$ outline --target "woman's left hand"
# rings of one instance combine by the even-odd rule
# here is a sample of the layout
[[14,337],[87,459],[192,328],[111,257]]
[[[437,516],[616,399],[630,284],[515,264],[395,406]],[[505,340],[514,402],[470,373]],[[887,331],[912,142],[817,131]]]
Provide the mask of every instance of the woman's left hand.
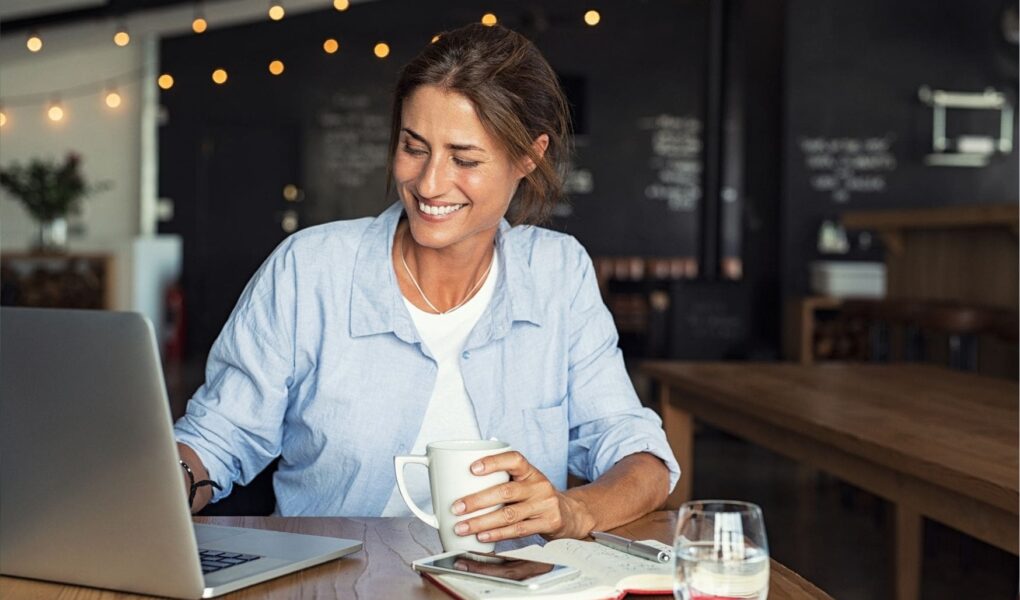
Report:
[[589,534],[595,522],[591,513],[583,503],[557,490],[544,474],[536,468],[519,452],[513,451],[484,457],[471,465],[472,473],[479,476],[501,471],[509,472],[510,481],[467,496],[455,502],[452,508],[455,515],[467,514],[503,503],[503,508],[458,523],[454,531],[460,536],[475,535],[479,541],[490,542],[539,534],[550,538],[573,537],[584,537]]

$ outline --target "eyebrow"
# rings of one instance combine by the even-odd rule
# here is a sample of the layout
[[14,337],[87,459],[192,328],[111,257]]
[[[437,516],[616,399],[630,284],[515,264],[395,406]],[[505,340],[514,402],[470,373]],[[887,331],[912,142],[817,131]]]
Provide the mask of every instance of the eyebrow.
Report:
[[[461,151],[473,151],[471,150],[486,152],[483,148],[470,144],[446,144],[446,147],[452,150]],[[431,147],[431,144],[420,134],[405,126],[402,130],[415,139],[424,144]]]

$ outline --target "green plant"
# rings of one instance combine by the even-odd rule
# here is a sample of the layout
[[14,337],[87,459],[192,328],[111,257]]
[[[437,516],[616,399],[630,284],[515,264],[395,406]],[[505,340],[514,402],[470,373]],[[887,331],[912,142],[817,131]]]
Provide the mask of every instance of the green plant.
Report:
[[80,210],[81,199],[92,193],[110,188],[108,181],[91,186],[85,181],[80,171],[81,156],[69,151],[62,164],[51,159],[32,158],[25,167],[15,162],[0,170],[0,186],[20,201],[33,218],[41,222],[45,222],[75,214]]

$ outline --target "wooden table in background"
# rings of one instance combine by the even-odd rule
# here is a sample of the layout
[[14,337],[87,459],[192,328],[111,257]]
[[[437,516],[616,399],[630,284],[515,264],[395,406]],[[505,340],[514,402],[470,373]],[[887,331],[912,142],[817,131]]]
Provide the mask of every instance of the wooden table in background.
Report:
[[895,597],[899,600],[918,599],[922,550],[922,517],[931,518],[1017,555],[1018,549],[1018,384],[1011,381],[916,364],[837,363],[814,366],[785,363],[712,363],[650,362],[642,370],[661,384],[663,420],[671,446],[685,474],[670,500],[671,507],[690,498],[693,463],[693,420],[697,419],[840,478],[888,500],[895,504]]
[[[414,518],[299,518],[277,517],[197,517],[196,522],[277,530],[364,540],[363,550],[337,561],[333,561],[230,594],[223,598],[353,598],[378,599],[448,599],[447,595],[421,578],[409,566],[412,561],[442,551],[436,531]],[[65,598],[106,600],[140,598],[134,595],[0,576],[0,590],[5,600],[25,598]],[[831,598],[788,569],[772,561],[769,600],[832,600]],[[614,531],[622,535],[671,543],[675,525],[675,512],[659,511]],[[642,596],[642,598],[671,598],[671,596]]]

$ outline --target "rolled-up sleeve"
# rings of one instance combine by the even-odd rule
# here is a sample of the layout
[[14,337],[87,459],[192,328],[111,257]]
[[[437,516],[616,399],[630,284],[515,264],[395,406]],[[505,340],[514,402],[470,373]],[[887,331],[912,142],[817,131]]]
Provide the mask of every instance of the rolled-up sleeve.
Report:
[[666,439],[660,419],[652,410],[641,406],[625,368],[614,322],[601,298],[592,261],[578,243],[577,270],[582,274],[570,307],[570,358],[568,387],[570,435],[569,448],[569,471],[575,475],[593,482],[625,456],[645,451],[661,459],[670,471],[670,491],[680,478],[680,470]]
[[214,502],[228,495],[235,482],[248,483],[280,453],[283,424],[293,372],[293,316],[294,310],[293,261],[286,251],[286,241],[269,258],[250,281],[211,350],[206,367],[206,381],[188,403],[185,415],[174,425],[176,439],[196,452],[209,472],[210,478],[223,487],[212,496]]

